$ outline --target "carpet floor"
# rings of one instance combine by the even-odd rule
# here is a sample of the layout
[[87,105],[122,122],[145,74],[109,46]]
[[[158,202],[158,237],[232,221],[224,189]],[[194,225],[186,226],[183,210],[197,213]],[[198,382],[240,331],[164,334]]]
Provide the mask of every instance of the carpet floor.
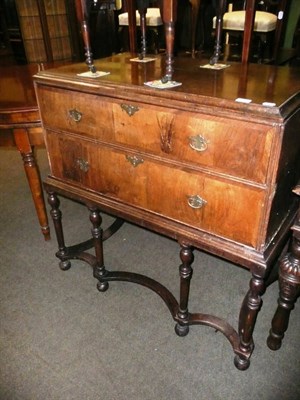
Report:
[[[60,271],[55,254],[57,247],[53,226],[50,221],[52,239],[45,243],[40,231],[20,156],[15,149],[0,149],[0,319],[0,400],[207,400],[300,400],[300,316],[298,303],[292,312],[289,327],[280,350],[274,353],[265,345],[272,318],[277,306],[278,290],[277,282],[270,286],[263,297],[264,304],[259,314],[254,334],[255,346],[249,370],[242,372],[234,368],[232,347],[223,335],[206,326],[192,326],[187,337],[181,338],[174,333],[174,323],[166,306],[156,294],[144,287],[122,282],[113,282],[105,293],[98,292],[91,268],[81,261],[73,261],[70,271]],[[106,266],[110,269],[129,270],[146,274],[164,284],[178,297],[179,288],[178,269],[180,262],[178,244],[171,240],[127,223],[104,244]],[[249,285],[250,273],[228,262],[199,251],[195,251],[194,273],[191,286],[190,312],[211,313],[226,319],[237,328],[239,308]],[[87,209],[83,205],[61,198],[61,205],[67,246],[90,237],[90,223]],[[37,156],[42,176],[49,172],[45,149],[38,149]],[[111,218],[104,214],[104,222],[108,224]]]

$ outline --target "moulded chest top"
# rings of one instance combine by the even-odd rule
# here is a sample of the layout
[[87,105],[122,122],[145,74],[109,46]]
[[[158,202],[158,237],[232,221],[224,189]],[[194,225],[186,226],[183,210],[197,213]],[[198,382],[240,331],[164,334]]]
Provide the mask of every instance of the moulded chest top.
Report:
[[161,79],[165,72],[165,56],[154,56],[155,60],[147,63],[132,62],[133,55],[126,53],[122,53],[106,58],[95,60],[95,66],[99,72],[109,72],[109,74],[98,78],[90,78],[77,75],[89,71],[85,63],[73,64],[39,72],[35,77],[37,80],[42,79],[50,80],[53,84],[74,87],[76,84],[76,90],[86,91],[94,93],[102,93],[116,97],[127,96],[137,100],[153,99],[166,105],[171,102],[185,102],[196,109],[202,107],[213,110],[216,106],[219,110],[228,109],[237,112],[263,115],[267,118],[285,118],[300,107],[300,69],[283,66],[277,66],[258,64],[244,64],[232,62],[229,67],[219,70],[206,69],[200,67],[207,64],[207,60],[195,59],[188,57],[175,57],[173,79],[183,84],[170,89],[157,89],[146,86],[145,82]]

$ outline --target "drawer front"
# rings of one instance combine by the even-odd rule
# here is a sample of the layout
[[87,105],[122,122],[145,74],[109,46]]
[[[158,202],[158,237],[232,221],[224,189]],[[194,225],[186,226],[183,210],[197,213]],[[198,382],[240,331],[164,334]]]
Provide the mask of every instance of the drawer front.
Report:
[[176,110],[170,111],[164,108],[132,103],[114,103],[96,95],[86,95],[82,97],[77,93],[41,88],[39,92],[39,103],[43,117],[43,122],[46,127],[68,131],[108,143],[114,143],[161,157],[167,158],[179,163],[192,165],[196,168],[203,168],[212,170],[221,174],[229,175],[259,183],[266,182],[274,132],[271,127],[241,121],[229,120]]
[[160,163],[133,153],[128,153],[107,147],[76,140],[66,136],[48,132],[47,141],[52,175],[76,185],[93,190],[102,195],[119,201],[157,214],[203,231],[211,233],[241,243],[255,247],[262,215],[264,196],[264,191],[250,186],[237,184],[223,180],[215,179],[205,174],[193,172],[189,172]]

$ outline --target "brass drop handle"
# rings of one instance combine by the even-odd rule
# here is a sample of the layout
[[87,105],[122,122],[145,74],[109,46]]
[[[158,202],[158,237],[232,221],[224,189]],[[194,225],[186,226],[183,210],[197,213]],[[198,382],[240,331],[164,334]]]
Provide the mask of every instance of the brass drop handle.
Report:
[[143,159],[136,156],[132,156],[126,155],[127,162],[128,161],[134,166],[132,167],[137,167],[138,165],[143,163],[144,161]]
[[70,109],[68,113],[70,118],[71,119],[75,122],[77,123],[81,121],[82,115],[82,113],[75,109]]
[[126,104],[122,103],[120,106],[129,116],[133,116],[138,110],[139,112],[139,108],[136,106],[130,104]]
[[190,147],[194,150],[200,152],[206,151],[208,147],[208,143],[210,143],[201,135],[200,134],[193,136],[189,137]]
[[88,161],[84,160],[80,158],[78,158],[77,160],[76,158],[76,163],[80,170],[84,172],[84,173],[88,172],[89,168],[89,164]]
[[188,205],[192,208],[196,209],[200,209],[201,208],[207,204],[207,201],[200,196],[198,195],[190,195],[192,196],[188,196]]

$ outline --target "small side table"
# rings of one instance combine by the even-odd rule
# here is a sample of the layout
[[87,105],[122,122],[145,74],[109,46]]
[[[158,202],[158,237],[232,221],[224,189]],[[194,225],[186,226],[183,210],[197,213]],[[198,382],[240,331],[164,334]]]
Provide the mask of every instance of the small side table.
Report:
[[[293,232],[291,247],[290,251],[284,256],[279,265],[279,287],[280,289],[278,303],[278,307],[272,321],[272,325],[267,342],[268,347],[272,350],[278,350],[281,346],[284,335],[288,327],[290,314],[300,294],[300,207],[294,224],[291,228]],[[300,196],[300,182],[293,192]]]
[[16,146],[22,157],[25,171],[43,236],[45,240],[50,240],[50,232],[47,214],[44,201],[43,192],[39,170],[33,151],[34,146],[44,146],[43,134],[38,107],[34,90],[32,76],[39,70],[39,66],[31,64],[29,65],[0,66],[0,91],[1,95],[0,102],[0,146]]

